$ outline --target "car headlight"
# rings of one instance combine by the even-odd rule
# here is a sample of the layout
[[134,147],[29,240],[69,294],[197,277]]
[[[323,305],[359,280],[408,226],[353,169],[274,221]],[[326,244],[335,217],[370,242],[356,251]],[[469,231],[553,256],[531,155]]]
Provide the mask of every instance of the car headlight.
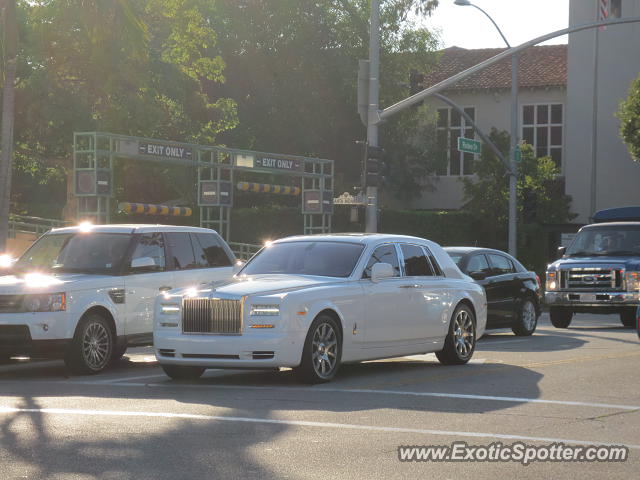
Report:
[[175,315],[179,313],[180,311],[180,305],[178,304],[161,304],[161,313],[165,315]]
[[23,302],[23,307],[26,312],[49,312],[66,311],[66,293],[55,293],[53,294],[34,294],[25,296]]
[[640,272],[626,272],[625,279],[626,277],[626,291],[640,291]]
[[256,305],[251,305],[250,316],[278,316],[280,313],[280,305],[266,305],[254,304]]
[[547,271],[546,274],[546,290],[549,291],[553,291],[558,290],[558,277],[557,272],[553,271]]

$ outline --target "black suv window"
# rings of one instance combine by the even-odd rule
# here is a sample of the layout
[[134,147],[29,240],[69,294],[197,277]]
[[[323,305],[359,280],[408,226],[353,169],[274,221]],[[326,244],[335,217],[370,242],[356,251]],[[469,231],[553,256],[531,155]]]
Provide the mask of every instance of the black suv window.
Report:
[[139,258],[148,257],[153,259],[155,263],[155,267],[149,267],[150,270],[160,271],[164,271],[166,266],[166,261],[163,235],[158,232],[153,233],[147,233],[139,236],[138,242],[131,258],[132,261]]
[[401,248],[404,259],[405,276],[433,276],[434,273],[422,247],[415,245],[402,244]]
[[491,263],[493,267],[493,271],[495,275],[499,275],[511,273],[516,272],[512,262],[507,258],[501,255],[493,254],[488,254]]
[[182,270],[198,268],[195,258],[189,233],[185,232],[171,232],[165,234],[169,245],[175,270]]
[[391,244],[387,244],[379,247],[374,251],[369,260],[363,274],[363,278],[371,278],[371,269],[374,264],[379,263],[386,263],[391,264],[394,270],[394,276],[399,277],[400,273],[399,262],[396,251],[395,246]]
[[195,259],[198,266],[202,268],[223,267],[232,265],[232,262],[216,235],[205,233],[190,233],[195,255]]

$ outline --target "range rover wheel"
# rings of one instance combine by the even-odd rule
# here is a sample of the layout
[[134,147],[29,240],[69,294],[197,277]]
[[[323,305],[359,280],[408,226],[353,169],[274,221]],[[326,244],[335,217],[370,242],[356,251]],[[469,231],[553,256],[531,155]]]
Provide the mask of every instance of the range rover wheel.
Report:
[[571,310],[565,308],[559,307],[551,307],[549,311],[550,311],[550,320],[553,326],[557,328],[567,328],[570,324],[572,319],[573,313]]
[[444,343],[444,348],[440,351],[435,353],[438,359],[443,365],[459,365],[467,363],[471,358],[475,349],[476,341],[476,326],[475,317],[471,309],[466,304],[461,304],[455,310],[451,320],[448,333]]
[[84,317],[78,325],[70,348],[65,359],[65,363],[69,369],[75,373],[82,374],[95,374],[100,372],[106,368],[111,359],[114,346],[114,336],[110,326],[102,316],[97,314],[91,314]]
[[636,308],[630,308],[623,310],[620,314],[620,320],[623,326],[630,328],[636,327]]
[[161,365],[162,368],[167,375],[171,378],[175,380],[194,380],[200,378],[206,369],[202,367],[189,366],[175,365]]
[[530,299],[525,299],[522,304],[516,323],[511,327],[514,334],[518,336],[529,336],[533,334],[537,325],[537,311],[534,302]]
[[332,316],[323,314],[318,316],[313,322],[307,334],[303,350],[301,365],[296,368],[296,372],[303,382],[313,384],[327,382],[334,378],[339,368],[341,357],[342,343],[341,332],[336,321]]

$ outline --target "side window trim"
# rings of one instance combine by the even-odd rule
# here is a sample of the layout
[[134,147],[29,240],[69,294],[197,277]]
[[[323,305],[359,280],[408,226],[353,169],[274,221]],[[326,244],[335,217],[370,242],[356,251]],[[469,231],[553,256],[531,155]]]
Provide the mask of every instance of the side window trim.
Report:
[[430,264],[435,277],[439,277],[444,278],[445,276],[444,272],[437,262],[433,254],[427,246],[422,245],[422,247]]

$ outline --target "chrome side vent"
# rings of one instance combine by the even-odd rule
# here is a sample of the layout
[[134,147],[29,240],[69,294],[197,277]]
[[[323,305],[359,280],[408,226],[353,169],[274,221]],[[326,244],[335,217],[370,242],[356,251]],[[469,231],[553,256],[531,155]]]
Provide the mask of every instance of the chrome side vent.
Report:
[[182,319],[182,329],[183,333],[215,334],[228,334],[237,335],[242,333],[242,302],[239,300],[234,300],[215,298],[183,298]]

